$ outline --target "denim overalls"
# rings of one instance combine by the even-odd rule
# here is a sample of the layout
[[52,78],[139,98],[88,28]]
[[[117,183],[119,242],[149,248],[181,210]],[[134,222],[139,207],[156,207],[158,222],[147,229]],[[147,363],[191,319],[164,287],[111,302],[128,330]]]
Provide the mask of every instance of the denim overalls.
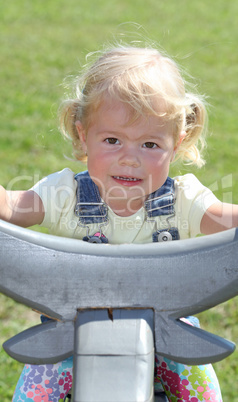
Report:
[[[75,213],[79,218],[79,226],[87,227],[87,234],[82,240],[95,243],[107,243],[108,240],[102,232],[102,227],[109,223],[108,220],[108,205],[101,199],[98,188],[89,175],[88,171],[76,174],[75,178],[78,184],[76,193],[77,201],[75,209]],[[169,226],[165,229],[158,229],[153,233],[152,240],[154,242],[159,242],[179,239],[179,234],[178,229],[170,225],[169,221],[175,214],[174,205],[176,200],[175,195],[175,189],[174,180],[168,177],[164,184],[156,191],[150,194],[144,205],[146,211],[147,219],[152,221],[154,217],[161,216],[165,216]],[[99,231],[92,236],[89,236],[89,224],[94,224],[98,223]]]

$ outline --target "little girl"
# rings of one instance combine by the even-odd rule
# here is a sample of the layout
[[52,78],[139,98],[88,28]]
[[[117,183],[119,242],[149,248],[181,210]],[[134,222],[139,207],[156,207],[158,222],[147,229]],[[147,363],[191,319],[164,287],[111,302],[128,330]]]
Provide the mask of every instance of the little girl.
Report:
[[[75,155],[80,160],[87,160],[88,171],[75,175],[69,168],[49,175],[28,191],[7,192],[1,186],[0,193],[0,218],[24,227],[39,224],[47,227],[52,234],[100,243],[144,243],[183,239],[201,234],[209,234],[238,226],[238,207],[222,203],[191,174],[168,178],[170,163],[177,158],[201,167],[203,163],[198,146],[204,144],[203,136],[206,114],[202,99],[185,91],[184,82],[175,62],[153,49],[118,46],[103,53],[76,82],[76,97],[64,102],[59,113],[63,134],[71,139]],[[155,390],[164,389],[169,401],[222,401],[218,381],[211,365],[198,366],[186,366],[156,355],[155,376]],[[72,383],[72,357],[55,365],[25,365],[12,401],[58,402],[63,401]],[[194,319],[186,318],[194,326]]]

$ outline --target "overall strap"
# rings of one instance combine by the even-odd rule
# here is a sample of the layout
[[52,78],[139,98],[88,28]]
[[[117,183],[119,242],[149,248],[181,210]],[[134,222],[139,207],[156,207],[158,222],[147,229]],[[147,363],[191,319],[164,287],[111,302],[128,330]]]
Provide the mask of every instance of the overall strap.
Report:
[[153,242],[161,242],[173,240],[177,240],[180,238],[178,228],[172,227],[169,223],[169,219],[175,215],[175,210],[174,205],[176,201],[175,188],[174,180],[168,177],[164,184],[157,190],[150,195],[145,203],[145,207],[148,219],[152,219],[158,216],[167,216],[166,220],[169,226],[165,229],[158,229],[153,233],[152,238]]
[[148,217],[150,218],[162,215],[174,215],[175,194],[174,180],[168,177],[164,184],[160,188],[154,192],[150,194],[150,195],[145,203],[145,207]]
[[[105,237],[101,231],[101,225],[108,223],[108,207],[101,199],[98,187],[96,185],[92,180],[87,170],[76,175],[75,174],[75,179],[78,183],[76,193],[77,202],[75,208],[75,213],[79,220],[79,226],[87,227],[87,234],[82,240],[93,243],[108,243],[108,239]],[[89,236],[89,226],[87,225],[97,223],[99,224],[99,232],[96,232],[93,236]]]
[[106,204],[101,200],[100,194],[98,188],[89,175],[88,171],[87,171],[76,174],[75,179],[78,184],[76,194],[77,202],[75,208],[75,213],[79,218],[80,223],[84,226],[89,224],[98,223],[105,223],[108,219],[108,208]]

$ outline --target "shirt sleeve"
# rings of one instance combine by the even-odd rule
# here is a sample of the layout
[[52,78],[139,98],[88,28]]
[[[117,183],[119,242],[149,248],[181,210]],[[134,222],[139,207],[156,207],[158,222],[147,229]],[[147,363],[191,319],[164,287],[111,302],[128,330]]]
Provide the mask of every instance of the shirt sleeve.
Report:
[[67,168],[60,171],[52,174],[44,178],[34,185],[31,189],[38,194],[41,199],[43,203],[45,214],[44,219],[41,225],[49,229],[51,233],[56,233],[61,221],[65,219],[74,211],[76,200],[76,190],[77,184],[74,178],[74,173],[69,169]]
[[192,174],[187,174],[183,176],[174,177],[177,191],[176,212],[182,222],[187,223],[188,231],[188,237],[194,237],[201,233],[200,228],[201,221],[204,214],[210,206],[216,203],[220,202],[210,189],[201,184],[201,182]]

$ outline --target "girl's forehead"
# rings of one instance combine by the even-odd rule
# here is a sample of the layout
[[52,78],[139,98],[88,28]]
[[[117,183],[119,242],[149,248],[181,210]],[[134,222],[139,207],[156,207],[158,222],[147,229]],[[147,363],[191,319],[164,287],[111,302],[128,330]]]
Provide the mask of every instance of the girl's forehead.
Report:
[[118,115],[123,115],[123,119],[129,124],[133,124],[136,120],[141,119],[147,119],[151,117],[154,117],[164,123],[169,120],[169,114],[164,100],[160,98],[155,100],[153,104],[148,105],[148,107],[142,103],[140,105],[139,101],[136,105],[132,105],[129,100],[123,100],[119,98],[115,97],[107,96],[103,96],[94,111],[98,114],[104,113]]
[[111,129],[129,127],[139,127],[145,130],[154,131],[162,127],[166,127],[166,131],[173,132],[173,125],[172,121],[168,120],[163,113],[154,114],[147,112],[143,109],[140,113],[132,108],[132,106],[128,104],[117,99],[109,98],[104,98],[101,102],[93,113],[92,113],[90,126],[98,126],[102,127],[106,129]]
[[133,109],[130,105],[125,102],[123,102],[120,100],[116,98],[108,97],[103,97],[101,100],[101,101],[98,106],[96,111],[101,112],[112,113],[119,112],[123,113],[129,117],[132,113],[133,115]]

